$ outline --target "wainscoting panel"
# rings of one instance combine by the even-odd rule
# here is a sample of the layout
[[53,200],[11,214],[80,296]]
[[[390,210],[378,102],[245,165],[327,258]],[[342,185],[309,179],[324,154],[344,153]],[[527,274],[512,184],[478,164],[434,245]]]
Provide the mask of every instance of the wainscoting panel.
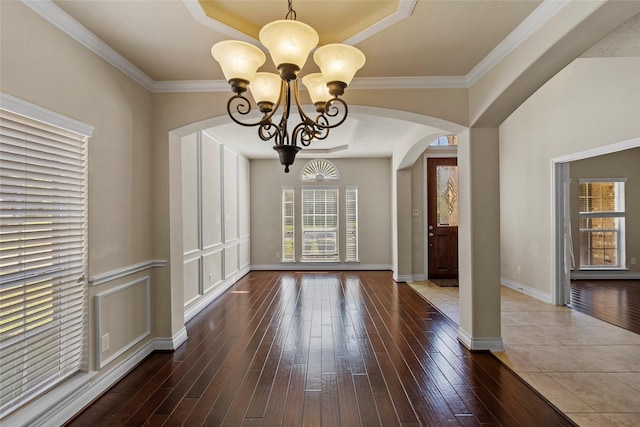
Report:
[[238,265],[238,254],[239,242],[226,246],[224,253],[224,264],[225,268],[224,272],[225,274],[225,278],[229,278],[239,270]]
[[203,255],[202,260],[203,272],[202,276],[203,284],[203,293],[207,293],[221,283],[223,279],[222,274],[223,267],[222,262],[223,254],[223,250],[221,249]]
[[250,241],[247,237],[247,239],[242,239],[239,245],[239,267],[242,269],[250,264]]
[[100,369],[127,351],[135,345],[150,335],[151,325],[150,286],[150,277],[146,276],[136,280],[96,294],[94,298],[96,318],[96,327],[94,341],[96,345],[96,368]]
[[186,306],[199,297],[201,293],[201,284],[200,286],[201,278],[200,274],[201,268],[201,259],[200,256],[185,260],[183,273],[184,299],[184,305]]

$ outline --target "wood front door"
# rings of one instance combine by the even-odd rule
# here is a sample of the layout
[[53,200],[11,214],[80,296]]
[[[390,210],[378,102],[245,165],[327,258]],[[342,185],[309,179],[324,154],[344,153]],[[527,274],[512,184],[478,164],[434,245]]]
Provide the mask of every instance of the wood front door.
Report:
[[428,158],[427,163],[427,179],[428,259],[428,279],[458,279],[458,170],[456,158]]

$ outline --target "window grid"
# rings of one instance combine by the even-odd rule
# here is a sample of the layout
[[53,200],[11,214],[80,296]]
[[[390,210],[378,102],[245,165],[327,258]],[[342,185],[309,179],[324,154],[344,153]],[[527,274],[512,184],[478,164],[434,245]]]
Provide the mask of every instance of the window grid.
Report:
[[346,253],[345,262],[359,262],[358,245],[358,187],[347,187],[345,196],[346,206]]
[[338,240],[338,188],[302,188],[302,261],[339,261]]
[[294,192],[294,188],[282,188],[282,195],[282,253],[281,262],[295,262],[295,215]]
[[624,268],[625,257],[624,252],[625,199],[624,198],[625,184],[623,180],[580,180],[579,186],[580,250],[580,268]]

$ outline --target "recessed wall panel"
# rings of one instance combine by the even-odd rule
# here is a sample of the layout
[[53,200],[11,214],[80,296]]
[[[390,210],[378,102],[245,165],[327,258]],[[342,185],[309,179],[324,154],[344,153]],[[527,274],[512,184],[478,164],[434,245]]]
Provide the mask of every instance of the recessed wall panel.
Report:
[[227,242],[238,238],[238,191],[237,154],[224,146],[224,213],[225,223],[224,227],[225,231],[224,240]]
[[225,278],[229,277],[233,274],[238,271],[238,251],[239,245],[236,244],[225,248],[225,254],[224,258],[225,268]]
[[248,238],[250,234],[250,193],[249,189],[250,183],[250,162],[243,158],[238,158],[238,203],[239,209],[238,213],[239,229],[239,238]]
[[184,278],[183,284],[184,288],[184,304],[187,305],[200,295],[200,258],[198,257],[185,261],[183,270]]
[[222,242],[222,212],[221,205],[222,201],[221,170],[221,145],[205,133],[202,133],[201,142],[201,164],[202,186],[201,202],[202,206],[202,248],[208,248]]
[[199,213],[198,188],[199,184],[198,169],[198,148],[197,133],[183,138],[181,143],[182,151],[182,188],[183,240],[183,252],[188,253],[199,249]]
[[202,276],[204,292],[205,293],[214,288],[223,280],[222,273],[223,270],[222,259],[223,250],[220,250],[203,255],[202,259],[203,261],[203,276]]

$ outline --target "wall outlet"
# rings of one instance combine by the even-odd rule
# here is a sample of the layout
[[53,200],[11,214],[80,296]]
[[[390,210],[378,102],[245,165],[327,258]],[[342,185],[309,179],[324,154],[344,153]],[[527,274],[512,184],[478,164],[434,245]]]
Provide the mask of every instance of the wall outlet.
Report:
[[104,352],[109,349],[109,333],[105,333],[107,334],[102,335],[101,340],[101,351]]
[[517,274],[520,274],[521,272],[521,267],[522,266],[518,265],[517,264],[516,269]]
[[419,216],[420,214],[419,210],[417,209],[413,209],[412,211],[412,215],[415,216]]
[[209,275],[209,281],[210,283],[213,282],[213,275],[211,272]]
[[636,265],[637,263],[637,259],[636,257],[632,257],[631,260],[630,259],[632,265]]

